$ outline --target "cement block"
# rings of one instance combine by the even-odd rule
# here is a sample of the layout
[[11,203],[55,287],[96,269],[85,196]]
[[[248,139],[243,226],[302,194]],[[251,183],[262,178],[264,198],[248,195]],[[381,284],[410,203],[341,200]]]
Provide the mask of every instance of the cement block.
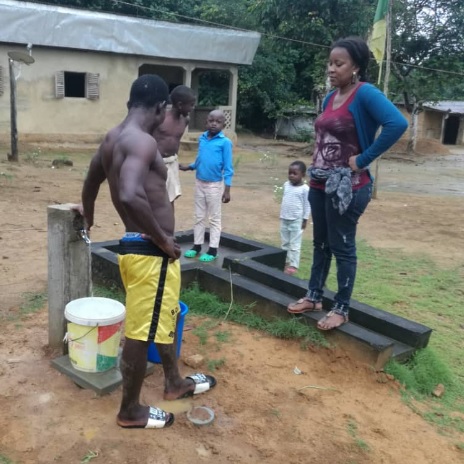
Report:
[[[90,389],[96,392],[99,396],[107,394],[113,391],[122,384],[122,377],[119,368],[114,368],[104,372],[98,373],[89,373],[77,370],[72,365],[67,355],[51,360],[51,365],[60,372],[68,377],[79,386],[85,389]],[[153,374],[156,365],[147,361],[147,365],[146,376]]]

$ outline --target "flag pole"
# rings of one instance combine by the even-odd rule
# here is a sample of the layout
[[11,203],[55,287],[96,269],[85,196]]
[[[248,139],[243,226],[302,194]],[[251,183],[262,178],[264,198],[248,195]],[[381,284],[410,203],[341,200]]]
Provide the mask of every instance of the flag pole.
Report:
[[[389,87],[389,83],[391,68],[391,47],[392,37],[391,30],[392,8],[393,0],[388,0],[388,6],[386,18],[386,68],[384,78],[384,84],[383,91],[386,97],[388,97]],[[379,172],[379,166],[381,157],[376,159],[375,164],[374,182],[373,191],[373,199],[377,199],[377,195]]]

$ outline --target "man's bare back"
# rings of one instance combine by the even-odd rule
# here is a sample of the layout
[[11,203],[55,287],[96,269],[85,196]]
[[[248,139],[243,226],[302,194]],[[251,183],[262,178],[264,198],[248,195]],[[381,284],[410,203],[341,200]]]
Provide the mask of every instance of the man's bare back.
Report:
[[137,110],[133,110],[133,117],[129,117],[119,125],[109,131],[91,163],[85,185],[83,196],[84,213],[89,229],[93,223],[93,211],[94,203],[100,183],[107,178],[110,189],[112,201],[128,232],[139,232],[147,235],[162,250],[173,259],[179,258],[180,250],[174,239],[174,215],[166,189],[166,180],[167,170],[157,147],[157,143],[150,134],[153,129],[149,127],[142,127],[137,117]]

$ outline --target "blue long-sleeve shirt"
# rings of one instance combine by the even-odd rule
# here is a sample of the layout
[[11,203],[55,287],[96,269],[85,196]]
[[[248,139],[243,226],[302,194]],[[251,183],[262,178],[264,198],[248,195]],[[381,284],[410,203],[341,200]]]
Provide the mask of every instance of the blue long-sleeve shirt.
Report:
[[[359,142],[362,151],[356,160],[357,167],[361,169],[366,167],[375,159],[386,151],[398,140],[408,127],[407,121],[398,109],[388,99],[381,91],[371,84],[363,83],[357,90],[353,101],[349,106],[349,110],[352,114],[354,119]],[[333,92],[328,94],[323,103],[323,110],[326,107]],[[375,139],[376,131],[381,125],[382,129],[380,135]]]
[[210,139],[208,137],[208,130],[199,137],[199,148],[195,162],[189,165],[190,169],[196,170],[196,178],[202,181],[209,182],[219,182],[223,180],[226,186],[230,186],[234,172],[232,161],[232,141],[224,135],[222,131]]

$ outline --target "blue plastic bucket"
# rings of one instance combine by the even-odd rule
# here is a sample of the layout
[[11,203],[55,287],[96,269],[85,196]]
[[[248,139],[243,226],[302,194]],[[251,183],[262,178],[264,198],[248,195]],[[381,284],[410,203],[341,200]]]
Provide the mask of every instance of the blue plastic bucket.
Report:
[[[177,356],[179,359],[181,350],[182,343],[182,339],[184,324],[185,317],[189,310],[187,305],[181,301],[179,301],[180,313],[178,317],[177,330]],[[149,346],[147,359],[151,362],[154,363],[161,363],[161,359],[158,351],[156,346],[154,342],[151,342]]]

